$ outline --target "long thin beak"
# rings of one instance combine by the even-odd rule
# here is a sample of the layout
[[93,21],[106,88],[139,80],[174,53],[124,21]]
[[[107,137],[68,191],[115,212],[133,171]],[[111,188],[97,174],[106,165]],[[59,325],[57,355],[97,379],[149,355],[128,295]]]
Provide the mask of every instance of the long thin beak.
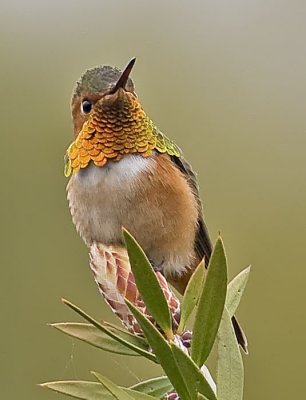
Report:
[[123,88],[124,89],[128,80],[130,74],[136,61],[136,58],[132,58],[124,70],[121,74],[117,82],[113,88],[111,89],[109,93],[112,94],[116,93],[119,88]]

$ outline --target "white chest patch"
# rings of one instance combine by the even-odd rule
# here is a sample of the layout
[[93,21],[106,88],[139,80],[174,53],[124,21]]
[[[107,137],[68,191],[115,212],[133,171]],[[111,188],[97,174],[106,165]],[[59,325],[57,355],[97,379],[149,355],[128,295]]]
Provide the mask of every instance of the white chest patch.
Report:
[[151,158],[147,158],[137,155],[126,155],[123,159],[118,162],[109,162],[108,164],[101,168],[91,164],[86,168],[79,171],[76,175],[76,179],[79,184],[89,189],[97,185],[103,185],[107,186],[108,190],[116,189],[120,189],[121,185],[131,184],[136,180],[139,174],[154,168],[155,161]]
[[124,217],[131,207],[131,203],[137,194],[138,180],[143,173],[154,170],[155,166],[155,162],[154,158],[146,158],[139,155],[126,155],[123,159],[118,162],[109,162],[102,168],[98,167],[93,164],[73,175],[67,187],[69,203],[74,223],[84,240],[88,246],[94,240],[107,244],[121,237],[121,228]]

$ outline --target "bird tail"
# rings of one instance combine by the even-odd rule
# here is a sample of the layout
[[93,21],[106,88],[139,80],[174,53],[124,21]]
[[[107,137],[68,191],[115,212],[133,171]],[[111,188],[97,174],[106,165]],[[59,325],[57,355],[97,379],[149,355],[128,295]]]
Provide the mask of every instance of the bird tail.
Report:
[[234,329],[237,340],[238,343],[246,354],[248,354],[248,344],[246,336],[237,319],[234,315],[231,320],[232,320],[232,324]]
[[[94,242],[91,246],[90,251],[90,267],[93,273],[100,292],[112,310],[121,320],[128,330],[132,333],[138,335],[143,333],[141,328],[126,304],[125,299],[129,300],[132,304],[142,311],[145,316],[154,324],[156,324],[140,295],[132,272],[127,250],[121,246],[104,245],[101,243]],[[170,310],[172,318],[173,328],[177,328],[179,323],[180,315],[180,302],[167,284],[166,280],[160,272],[156,272],[156,276],[162,289]]]

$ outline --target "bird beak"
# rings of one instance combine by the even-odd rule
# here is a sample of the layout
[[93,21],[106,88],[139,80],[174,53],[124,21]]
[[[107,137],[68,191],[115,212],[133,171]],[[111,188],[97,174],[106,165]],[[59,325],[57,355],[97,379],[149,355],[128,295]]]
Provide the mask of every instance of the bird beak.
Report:
[[121,88],[125,89],[126,84],[128,80],[130,74],[132,70],[136,60],[136,58],[132,58],[124,70],[121,74],[117,82],[114,87],[110,90],[109,94],[113,94],[115,93]]

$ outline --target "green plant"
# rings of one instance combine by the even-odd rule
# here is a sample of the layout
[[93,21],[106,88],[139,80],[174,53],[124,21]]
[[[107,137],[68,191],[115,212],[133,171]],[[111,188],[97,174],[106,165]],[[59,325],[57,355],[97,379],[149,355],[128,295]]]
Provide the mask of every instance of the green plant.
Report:
[[[131,301],[125,300],[132,317],[137,321],[143,333],[141,336],[134,334],[123,328],[105,322],[101,323],[67,300],[62,301],[87,321],[86,323],[57,323],[51,325],[64,333],[103,350],[125,356],[141,356],[161,365],[166,375],[148,380],[128,388],[118,386],[97,372],[92,372],[98,382],[76,381],[61,381],[44,383],[40,386],[83,400],[113,399],[122,400],[146,400],[166,397],[172,399],[179,397],[182,400],[241,400],[243,396],[244,369],[241,355],[232,325],[231,320],[238,306],[249,276],[250,268],[244,270],[227,285],[227,263],[223,243],[220,237],[216,241],[207,271],[202,263],[198,266],[190,280],[181,303],[179,324],[174,325],[173,314],[168,299],[146,256],[136,241],[128,232],[124,231],[131,267],[138,289],[147,311],[143,312]],[[215,384],[205,364],[215,342],[217,340],[217,371]],[[194,311],[195,316],[192,332],[191,347],[186,342],[185,325]],[[190,340],[191,333],[187,331],[187,336]]]

